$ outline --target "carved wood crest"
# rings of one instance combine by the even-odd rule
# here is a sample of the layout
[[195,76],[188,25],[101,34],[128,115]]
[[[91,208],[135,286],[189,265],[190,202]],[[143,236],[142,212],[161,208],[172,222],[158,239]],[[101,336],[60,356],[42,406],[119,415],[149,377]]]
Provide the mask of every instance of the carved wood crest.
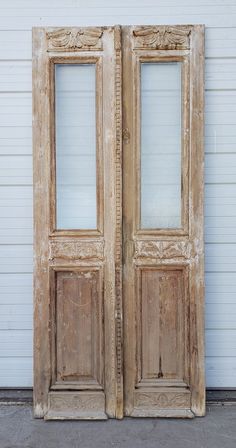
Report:
[[97,49],[102,49],[102,44],[101,37],[103,33],[102,28],[92,27],[88,28],[63,28],[47,32],[48,46],[48,51],[71,51]]
[[136,241],[135,246],[135,257],[146,257],[158,259],[186,258],[187,259],[191,256],[192,246],[190,242],[180,241],[181,242],[171,241],[145,241],[139,240],[141,241]]
[[144,26],[133,30],[134,40],[134,48],[139,49],[145,48],[156,49],[161,49],[165,50],[172,49],[188,49],[190,46],[189,37],[191,30],[191,26]]

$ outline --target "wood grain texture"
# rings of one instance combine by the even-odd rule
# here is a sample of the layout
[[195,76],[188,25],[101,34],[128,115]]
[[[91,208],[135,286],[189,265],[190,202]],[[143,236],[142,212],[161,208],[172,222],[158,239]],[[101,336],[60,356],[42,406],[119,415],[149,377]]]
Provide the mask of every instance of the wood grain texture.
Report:
[[185,274],[183,270],[167,270],[143,267],[138,269],[137,276],[139,303],[137,314],[137,346],[138,368],[138,383],[148,380],[152,380],[152,386],[156,385],[161,386],[162,381],[172,380],[172,386],[176,382],[189,382],[189,375],[185,368],[185,364],[188,364],[185,358],[188,354],[185,349],[185,341],[189,339],[187,323],[188,313],[184,288]]
[[[122,27],[122,42],[120,27],[83,31],[77,28],[63,30],[39,29],[34,31],[34,136],[35,222],[35,416],[49,418],[90,418],[123,417],[123,406],[127,416],[167,416],[190,417],[204,414],[204,330],[203,309],[204,291],[203,256],[203,26],[154,27]],[[97,175],[98,228],[93,230],[57,230],[55,192],[54,67],[55,63],[97,63]],[[140,63],[179,61],[182,65],[182,210],[181,229],[140,229],[140,145]],[[122,112],[123,116],[123,156],[122,151]],[[125,379],[124,398],[123,404],[123,371]],[[124,309],[124,343],[123,338],[123,305]],[[103,270],[103,281],[97,274]],[[122,241],[122,210],[124,216]]]
[[[154,27],[123,27],[123,82],[124,102],[123,106],[124,138],[124,184],[123,188],[124,268],[123,280],[124,302],[124,358],[125,380],[125,414],[135,416],[166,416],[191,417],[204,414],[205,405],[204,372],[203,356],[204,350],[204,323],[203,304],[204,300],[203,245],[203,95],[204,88],[203,75],[203,27],[194,26]],[[141,159],[140,116],[141,112],[140,91],[140,64],[144,63],[175,62],[182,63],[182,164],[181,184],[182,198],[182,223],[180,229],[140,229],[140,205],[141,189],[140,185]],[[171,392],[175,386],[178,392],[169,400],[159,392],[165,386]]]
[[204,26],[199,25],[195,27],[192,33],[192,42],[191,73],[195,74],[190,79],[190,87],[191,109],[190,121],[191,137],[190,141],[191,153],[190,173],[189,176],[191,193],[189,202],[190,228],[190,238],[194,243],[197,250],[197,255],[190,264],[190,379],[192,391],[192,401],[191,408],[195,415],[200,416],[205,415],[205,391],[204,344],[204,235],[204,129]]
[[78,382],[85,385],[92,380],[98,384],[103,385],[103,330],[102,326],[103,318],[102,287],[103,280],[98,270],[84,268],[73,272],[67,271],[56,271],[55,300],[55,358],[56,362],[55,369],[55,380],[57,385],[63,382],[65,388],[67,382]]
[[119,81],[119,73],[120,67],[117,67],[120,63],[118,51],[120,30],[116,27],[108,30],[106,39],[103,46],[104,56],[103,87],[105,92],[110,92],[110,95],[104,95],[103,108],[104,118],[102,131],[104,140],[104,172],[106,173],[104,183],[104,226],[105,246],[104,251],[106,262],[104,266],[105,287],[104,292],[105,343],[105,374],[106,396],[106,412],[109,417],[121,416],[122,402],[121,390],[117,383],[117,373],[118,375],[118,382],[122,383],[119,360],[119,346],[117,351],[117,343],[120,339],[116,332],[120,330],[120,313],[117,314],[117,298],[118,300],[119,313],[121,310],[121,293],[119,279],[119,270],[121,265],[119,245],[120,245],[121,233],[120,223],[121,215],[121,187],[119,171],[120,144],[118,140],[121,130],[121,124],[119,100],[121,93],[121,85]]
[[[48,418],[93,418],[123,417],[122,370],[122,309],[121,286],[121,114],[121,66],[120,27],[91,28],[35,29],[33,34],[34,46],[34,67],[33,71],[34,89],[34,135],[35,251],[35,332],[34,407],[36,416]],[[57,229],[56,216],[55,97],[55,64],[96,64],[96,127],[97,191],[97,229]]]
[[50,150],[50,127],[48,119],[50,112],[49,93],[49,74],[45,32],[42,28],[33,30],[33,133],[34,165],[33,169],[34,177],[34,248],[35,252],[34,263],[34,415],[39,418],[43,417],[47,411],[48,403],[48,393],[50,385],[50,372],[51,368],[50,357],[50,319],[49,315],[50,297],[49,293],[48,244],[48,232],[50,219],[49,212]]

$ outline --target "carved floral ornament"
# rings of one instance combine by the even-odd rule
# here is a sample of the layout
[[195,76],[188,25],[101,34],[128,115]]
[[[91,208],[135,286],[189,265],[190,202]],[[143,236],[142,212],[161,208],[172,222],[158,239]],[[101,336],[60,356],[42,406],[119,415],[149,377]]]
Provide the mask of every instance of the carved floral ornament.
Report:
[[175,242],[167,241],[146,241],[140,240],[135,243],[135,258],[142,257],[146,257],[158,259],[163,259],[182,258],[189,259],[190,255],[194,256],[194,251],[192,246],[190,242],[186,241]]
[[[139,49],[145,48],[156,49],[190,49],[190,44],[189,39],[191,31],[191,26],[144,26],[133,29],[134,41],[134,48]],[[75,51],[79,50],[100,49],[102,48],[102,43],[101,38],[104,30],[100,27],[89,27],[87,28],[60,28],[47,32],[48,46],[48,51]]]
[[154,408],[156,407],[160,408],[183,407],[188,407],[189,405],[189,400],[190,394],[184,393],[167,393],[169,394],[161,393],[155,393],[157,394],[152,393],[152,395],[151,395],[147,393],[140,393],[137,397],[137,405],[144,406],[148,406],[151,404]]
[[68,241],[63,241],[57,242],[51,241],[49,247],[49,251],[50,255],[49,258],[51,262],[55,259],[79,260],[96,258],[102,260],[104,256],[104,241],[83,241],[83,242],[75,240]]
[[88,28],[63,28],[47,32],[48,46],[48,51],[62,51],[69,50],[73,51],[87,49],[85,50],[94,49],[102,49],[102,44],[101,39],[103,32],[102,28],[92,27]]
[[134,40],[134,48],[138,49],[140,48],[163,49],[189,49],[190,47],[189,37],[191,32],[191,26],[143,26],[145,27],[140,27],[133,30]]

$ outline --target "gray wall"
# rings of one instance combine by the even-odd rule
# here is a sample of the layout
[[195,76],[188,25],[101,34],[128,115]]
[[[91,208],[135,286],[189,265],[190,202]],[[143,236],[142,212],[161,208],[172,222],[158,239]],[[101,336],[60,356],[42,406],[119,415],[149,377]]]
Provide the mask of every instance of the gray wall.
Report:
[[31,26],[65,26],[123,24],[192,24],[201,23],[206,25],[206,127],[205,136],[206,166],[205,175],[206,295],[206,351],[207,385],[213,387],[236,387],[236,160],[236,0],[147,0],[99,0],[8,0],[0,5],[0,273],[0,386],[32,386],[32,202],[31,115]]

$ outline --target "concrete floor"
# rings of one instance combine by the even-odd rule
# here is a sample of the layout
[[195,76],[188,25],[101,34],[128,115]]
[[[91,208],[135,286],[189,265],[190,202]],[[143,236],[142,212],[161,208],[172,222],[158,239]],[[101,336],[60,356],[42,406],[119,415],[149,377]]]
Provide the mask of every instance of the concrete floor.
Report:
[[207,416],[203,418],[198,418],[191,420],[163,419],[126,419],[122,421],[110,420],[103,422],[70,421],[60,422],[48,422],[33,419],[31,405],[12,405],[0,404],[0,448],[109,448],[210,448],[236,448],[236,406],[228,404],[224,406],[220,405],[207,406]]

